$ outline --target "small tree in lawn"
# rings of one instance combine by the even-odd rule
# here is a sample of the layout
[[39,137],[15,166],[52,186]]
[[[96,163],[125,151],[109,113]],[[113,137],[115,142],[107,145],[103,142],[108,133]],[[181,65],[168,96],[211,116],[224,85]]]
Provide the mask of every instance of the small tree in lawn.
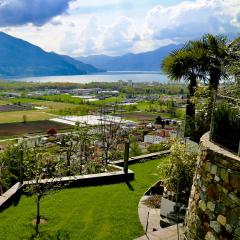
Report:
[[45,149],[35,147],[37,148],[32,149],[28,157],[24,162],[25,174],[28,179],[33,179],[27,182],[26,191],[31,194],[35,195],[36,199],[36,222],[35,229],[37,236],[39,233],[39,226],[41,218],[40,211],[40,204],[43,197],[61,186],[57,178],[61,176],[62,165],[57,156],[51,153]]

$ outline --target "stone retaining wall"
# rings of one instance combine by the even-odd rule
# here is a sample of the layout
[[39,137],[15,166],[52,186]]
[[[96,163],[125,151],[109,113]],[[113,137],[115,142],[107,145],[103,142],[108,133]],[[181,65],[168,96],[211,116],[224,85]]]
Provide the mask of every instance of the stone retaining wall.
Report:
[[186,225],[185,230],[187,239],[196,240],[223,240],[240,239],[240,157],[237,156],[209,141],[209,134],[207,133],[201,138],[200,145],[200,152],[190,198],[188,210],[185,223]]

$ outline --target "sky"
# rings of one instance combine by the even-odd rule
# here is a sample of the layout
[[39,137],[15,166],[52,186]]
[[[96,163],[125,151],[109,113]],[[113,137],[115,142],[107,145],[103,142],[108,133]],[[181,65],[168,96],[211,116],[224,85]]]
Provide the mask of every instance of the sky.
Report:
[[184,1],[178,0],[0,0],[0,30],[6,33],[25,40],[39,46],[47,51],[54,51],[61,54],[66,54],[74,57],[101,54],[114,55],[122,55],[129,52],[136,53],[149,51],[171,43],[183,43],[189,40],[200,38],[204,33],[221,34],[240,34],[240,0],[188,0]]

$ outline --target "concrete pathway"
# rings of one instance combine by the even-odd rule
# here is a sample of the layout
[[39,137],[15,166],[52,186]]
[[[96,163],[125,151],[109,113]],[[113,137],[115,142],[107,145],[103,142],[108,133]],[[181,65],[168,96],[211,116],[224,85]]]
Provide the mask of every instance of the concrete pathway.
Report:
[[[140,221],[146,234],[141,237],[140,237],[135,240],[178,240],[177,224],[166,228],[161,228],[160,225],[160,219],[161,221],[160,213],[160,209],[155,209],[147,207],[144,203],[145,200],[149,198],[149,196],[143,196],[140,200],[138,207],[138,213]],[[183,228],[182,224],[179,224],[179,240],[183,240],[184,239],[183,234]]]
[[[134,240],[178,240],[177,229],[177,225],[174,225],[166,228],[163,228],[157,231],[151,232],[149,232],[142,236]],[[183,233],[183,228],[182,224],[179,224],[179,234],[180,232],[179,240],[184,240]]]
[[140,221],[143,227],[144,231],[151,232],[161,229],[160,224],[160,218],[161,220],[160,213],[160,209],[154,209],[149,207],[144,204],[144,201],[148,199],[150,197],[148,196],[143,196],[140,200],[138,207],[138,213]]

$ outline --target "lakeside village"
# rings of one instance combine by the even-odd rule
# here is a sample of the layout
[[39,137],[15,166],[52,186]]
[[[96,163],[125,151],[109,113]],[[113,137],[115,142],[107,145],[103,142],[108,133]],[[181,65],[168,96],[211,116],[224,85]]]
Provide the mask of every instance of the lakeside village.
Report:
[[[162,63],[162,70],[170,79],[181,82],[164,84],[156,83],[136,83],[129,80],[109,83],[100,82],[83,84],[69,83],[0,82],[0,239],[82,239],[87,240],[98,239],[177,240],[175,239],[234,240],[240,239],[240,115],[239,38],[228,44],[224,37],[207,34],[198,42],[189,41],[184,48],[177,50],[166,56]],[[221,83],[221,78],[228,76],[231,81]],[[181,84],[182,79],[186,80],[187,84]]]

